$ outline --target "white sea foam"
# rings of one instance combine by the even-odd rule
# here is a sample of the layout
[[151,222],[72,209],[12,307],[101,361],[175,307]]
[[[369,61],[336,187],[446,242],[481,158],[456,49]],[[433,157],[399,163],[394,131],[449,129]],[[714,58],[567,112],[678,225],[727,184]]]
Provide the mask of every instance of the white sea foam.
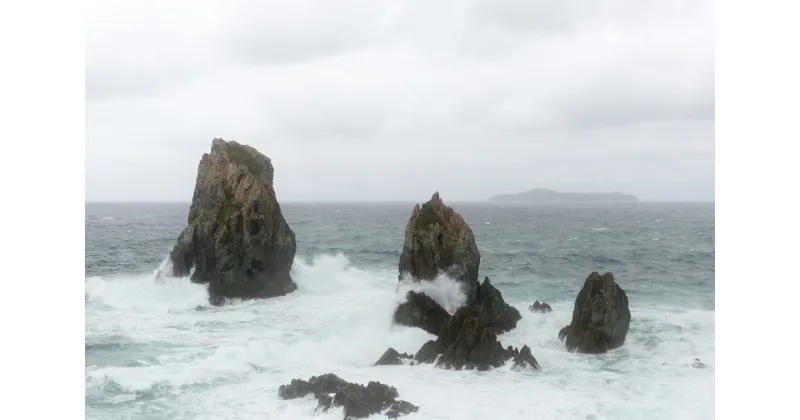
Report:
[[[347,380],[365,384],[374,379],[397,387],[401,397],[421,407],[406,419],[475,419],[487,417],[507,419],[710,419],[714,417],[714,311],[709,311],[632,305],[633,322],[625,346],[605,355],[595,356],[567,353],[556,332],[569,321],[572,307],[568,302],[552,304],[554,311],[548,315],[528,312],[526,302],[514,302],[523,317],[516,329],[499,337],[504,346],[528,344],[544,369],[538,373],[514,372],[508,366],[487,372],[441,370],[430,366],[371,366],[389,346],[411,354],[433,336],[421,330],[391,325],[391,312],[409,289],[422,290],[451,310],[464,299],[455,282],[443,277],[430,284],[398,283],[396,272],[357,269],[342,255],[324,255],[309,261],[297,260],[292,271],[299,290],[284,297],[198,311],[196,305],[206,305],[206,289],[185,279],[168,278],[156,283],[154,275],[86,279],[87,341],[113,335],[149,345],[129,355],[132,361],[152,356],[153,363],[130,366],[98,363],[86,368],[87,397],[119,405],[118,411],[87,407],[87,418],[129,418],[134,410],[141,416],[181,419],[341,419],[343,411],[315,412],[316,402],[311,398],[284,401],[277,398],[277,387],[293,379],[331,372]],[[690,367],[695,356],[707,365],[704,370]]]

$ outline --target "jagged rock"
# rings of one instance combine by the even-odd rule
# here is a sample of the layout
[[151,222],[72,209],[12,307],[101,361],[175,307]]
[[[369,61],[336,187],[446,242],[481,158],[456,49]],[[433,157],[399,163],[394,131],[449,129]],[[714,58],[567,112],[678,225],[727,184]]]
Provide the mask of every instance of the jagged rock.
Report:
[[467,369],[487,370],[491,367],[500,367],[506,360],[506,351],[498,341],[496,335],[492,329],[483,326],[479,316],[471,316],[465,318],[454,340],[444,351],[436,362],[437,367],[456,370]]
[[705,368],[706,365],[699,360],[699,358],[695,358],[693,364],[692,362],[692,367],[697,368]]
[[412,404],[406,401],[402,400],[396,400],[392,405],[386,415],[388,418],[393,419],[418,411],[419,407]]
[[413,327],[418,327],[432,334],[438,334],[440,330],[449,320],[450,314],[435,301],[430,297],[421,292],[409,291],[406,296],[406,302],[401,303],[396,309],[393,316],[394,323]]
[[[344,419],[365,418],[385,410],[388,417],[395,418],[413,412],[417,412],[419,407],[402,400],[398,400],[399,395],[396,388],[378,382],[370,381],[367,386],[348,382],[333,374],[326,374],[313,377],[308,381],[293,379],[289,385],[283,385],[279,387],[279,396],[283,399],[301,398],[310,393],[314,395],[318,403],[318,410],[326,411],[332,407],[344,407]],[[334,394],[331,398],[330,394]]]
[[601,275],[597,272],[593,272],[587,278],[575,301],[571,323],[559,331],[559,338],[565,341],[568,350],[582,353],[595,354],[603,353],[623,345],[628,331],[631,319],[626,293],[615,281],[611,272]]
[[478,308],[465,306],[458,309],[447,324],[442,329],[436,341],[431,340],[425,343],[416,354],[413,360],[417,363],[431,363],[436,362],[436,367],[459,370],[464,369],[486,370],[492,367],[500,367],[509,360],[514,359],[515,368],[530,367],[535,370],[541,369],[527,345],[521,351],[510,346],[505,350],[497,339],[494,328],[484,325],[481,319],[481,312]]
[[295,235],[284,219],[273,186],[273,167],[270,159],[251,147],[233,141],[227,142],[222,139],[214,139],[209,153],[204,154],[199,164],[194,193],[186,227],[182,232],[170,254],[174,276],[187,276],[194,267],[191,281],[198,283],[207,283],[210,303],[217,306],[230,298],[248,299],[273,297],[287,294],[297,289],[290,273],[296,250]]
[[513,358],[513,369],[521,369],[530,368],[535,370],[539,370],[541,368],[538,362],[532,354],[530,348],[525,344],[518,352],[516,351],[514,352],[515,354]]
[[552,309],[550,305],[546,303],[542,302],[540,303],[537,299],[532,306],[529,307],[529,310],[533,312],[546,313],[552,312]]
[[516,327],[517,323],[522,317],[517,309],[507,304],[503,299],[500,291],[491,284],[489,278],[485,277],[484,282],[479,286],[476,301],[473,306],[479,309],[483,325],[494,329],[495,333],[502,333],[510,330]]
[[451,208],[445,205],[436,192],[428,202],[415,206],[405,229],[405,237],[399,264],[400,280],[407,273],[416,281],[425,280],[430,281],[436,278],[439,274],[444,273],[461,283],[469,305],[475,301],[478,287],[478,271],[480,260],[480,254],[471,230],[462,217]]
[[471,307],[461,307],[456,311],[447,324],[443,327],[438,336],[436,342],[441,352],[448,348],[452,344],[455,342],[462,329],[464,322],[470,318],[474,317],[481,318],[481,313],[477,308]]
[[430,340],[423,345],[414,356],[414,362],[419,363],[433,363],[442,351],[436,341]]
[[414,356],[404,353],[401,354],[393,348],[389,348],[380,358],[375,364],[375,366],[382,365],[398,365],[402,364],[401,359],[412,359]]
[[318,376],[313,376],[307,381],[300,379],[293,379],[290,384],[279,386],[279,396],[283,399],[288,399],[301,398],[312,392],[317,397],[321,394],[329,394],[334,392],[349,384],[345,380],[341,379],[337,375],[329,373]]

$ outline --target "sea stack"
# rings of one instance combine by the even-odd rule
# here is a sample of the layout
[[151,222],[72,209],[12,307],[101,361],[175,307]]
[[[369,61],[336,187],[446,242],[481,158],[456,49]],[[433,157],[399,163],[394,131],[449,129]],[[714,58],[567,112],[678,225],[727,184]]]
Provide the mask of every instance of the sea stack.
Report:
[[623,345],[628,331],[631,319],[626,293],[615,281],[611,272],[601,275],[597,272],[592,272],[587,278],[575,301],[572,319],[570,324],[559,331],[559,338],[566,341],[567,350],[590,354],[600,354],[619,347]]
[[430,281],[443,273],[462,284],[468,305],[473,304],[477,298],[478,286],[478,270],[481,257],[471,229],[460,215],[451,208],[445,205],[436,191],[429,201],[421,205],[415,205],[405,230],[405,237],[399,264],[400,279],[407,274],[416,281]]
[[297,289],[290,273],[296,250],[295,235],[284,219],[273,186],[274,169],[270,159],[252,147],[231,141],[215,138],[212,142],[210,153],[204,154],[199,164],[193,198],[188,217],[188,223],[170,254],[174,276],[187,276],[194,267],[191,280],[197,283],[208,283],[209,302],[214,305],[222,304],[228,299],[244,299],[265,298],[284,295]]

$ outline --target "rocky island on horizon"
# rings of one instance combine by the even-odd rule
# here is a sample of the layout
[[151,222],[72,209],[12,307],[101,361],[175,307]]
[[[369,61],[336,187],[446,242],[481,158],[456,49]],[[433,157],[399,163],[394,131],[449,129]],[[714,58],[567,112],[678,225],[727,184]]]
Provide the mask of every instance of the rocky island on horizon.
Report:
[[639,203],[638,198],[634,195],[617,192],[607,193],[563,193],[551,189],[538,188],[514,194],[501,194],[493,196],[488,201],[493,202],[526,203],[559,204],[582,203]]

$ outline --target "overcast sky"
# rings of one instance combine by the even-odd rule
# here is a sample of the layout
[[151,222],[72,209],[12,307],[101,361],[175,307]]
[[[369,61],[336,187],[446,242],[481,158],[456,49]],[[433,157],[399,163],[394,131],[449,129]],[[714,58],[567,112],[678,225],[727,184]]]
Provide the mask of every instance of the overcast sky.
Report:
[[399,1],[355,0],[318,1],[104,0],[93,5],[87,23],[86,78],[86,201],[191,201],[198,162],[215,136],[251,145],[272,158],[279,201],[425,201],[437,189],[445,201],[483,200],[493,195],[541,187],[573,192],[625,191],[645,200],[714,200],[714,53],[712,1],[708,0],[546,0]]

